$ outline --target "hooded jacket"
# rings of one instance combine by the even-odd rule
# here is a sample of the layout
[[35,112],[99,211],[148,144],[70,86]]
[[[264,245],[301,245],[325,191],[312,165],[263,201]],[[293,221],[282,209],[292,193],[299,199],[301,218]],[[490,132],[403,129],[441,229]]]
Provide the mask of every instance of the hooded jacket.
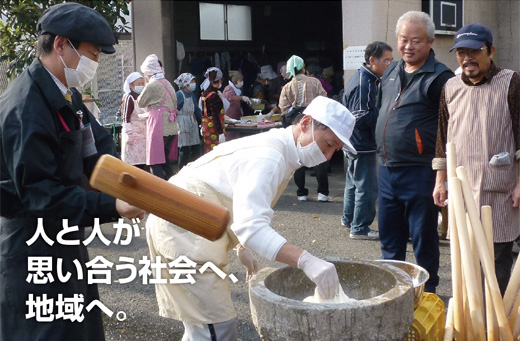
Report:
[[343,105],[355,116],[356,122],[350,141],[358,153],[369,152],[376,152],[375,132],[375,128],[379,112],[379,108],[377,106],[380,78],[364,64],[358,70],[358,72],[351,77],[345,89],[344,96],[342,100]]

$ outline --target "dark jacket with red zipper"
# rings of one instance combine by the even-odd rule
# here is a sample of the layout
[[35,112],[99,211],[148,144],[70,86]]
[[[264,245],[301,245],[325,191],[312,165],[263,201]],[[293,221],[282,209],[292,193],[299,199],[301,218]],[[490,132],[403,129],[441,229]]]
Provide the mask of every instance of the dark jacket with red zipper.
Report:
[[389,167],[414,166],[431,166],[431,162],[434,157],[437,132],[439,103],[442,89],[447,80],[454,76],[453,72],[445,65],[436,60],[432,49],[427,60],[413,76],[408,83],[404,85],[404,61],[400,60],[389,65],[382,78],[382,101],[376,128],[376,143],[381,165]]

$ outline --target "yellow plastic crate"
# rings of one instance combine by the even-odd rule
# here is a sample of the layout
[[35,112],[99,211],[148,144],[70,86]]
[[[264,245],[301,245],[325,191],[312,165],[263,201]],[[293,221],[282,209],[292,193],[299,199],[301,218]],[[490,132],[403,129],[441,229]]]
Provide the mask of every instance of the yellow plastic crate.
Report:
[[426,340],[430,341],[435,340],[443,340],[445,328],[445,307],[443,302],[437,295],[430,293],[424,293],[421,302],[414,312],[414,320],[408,334],[405,339],[407,341],[422,340]]

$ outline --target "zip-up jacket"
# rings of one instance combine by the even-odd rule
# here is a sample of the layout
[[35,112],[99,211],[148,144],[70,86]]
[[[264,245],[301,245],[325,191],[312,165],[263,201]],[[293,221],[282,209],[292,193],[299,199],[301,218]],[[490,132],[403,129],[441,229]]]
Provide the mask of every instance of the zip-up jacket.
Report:
[[441,91],[447,80],[453,76],[453,72],[445,65],[436,60],[432,49],[428,59],[416,72],[407,84],[401,83],[405,72],[403,60],[390,64],[382,77],[382,102],[376,126],[376,137],[377,149],[381,164],[388,167],[413,166],[426,166],[431,167],[431,162],[434,157],[438,122],[438,111]]
[[343,105],[355,116],[356,122],[350,141],[358,153],[376,152],[375,132],[375,128],[379,111],[377,105],[377,101],[379,89],[380,78],[374,73],[364,63],[355,75],[351,77],[346,87],[342,101]]

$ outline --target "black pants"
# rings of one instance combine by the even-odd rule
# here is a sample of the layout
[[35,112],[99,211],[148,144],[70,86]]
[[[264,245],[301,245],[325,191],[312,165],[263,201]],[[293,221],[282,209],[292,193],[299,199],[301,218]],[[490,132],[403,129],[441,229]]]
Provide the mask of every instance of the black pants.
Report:
[[194,160],[197,156],[199,148],[200,145],[193,145],[189,146],[184,146],[179,148],[178,163],[178,167],[180,171],[185,165]]
[[150,172],[154,175],[159,177],[165,180],[169,180],[172,175],[173,177],[173,171],[168,159],[175,136],[176,135],[167,136],[163,137],[164,141],[165,158],[166,162],[162,164],[150,165]]
[[[328,172],[327,174],[328,168],[328,161],[314,167],[318,184],[317,192],[325,195],[329,195]],[[294,173],[294,180],[297,187],[297,196],[308,196],[308,190],[305,186],[305,168],[307,167],[303,167],[299,169]]]
[[510,278],[512,265],[513,265],[513,257],[512,248],[514,242],[506,242],[504,243],[494,243],[495,270],[496,275],[499,286],[502,296],[504,295]]

